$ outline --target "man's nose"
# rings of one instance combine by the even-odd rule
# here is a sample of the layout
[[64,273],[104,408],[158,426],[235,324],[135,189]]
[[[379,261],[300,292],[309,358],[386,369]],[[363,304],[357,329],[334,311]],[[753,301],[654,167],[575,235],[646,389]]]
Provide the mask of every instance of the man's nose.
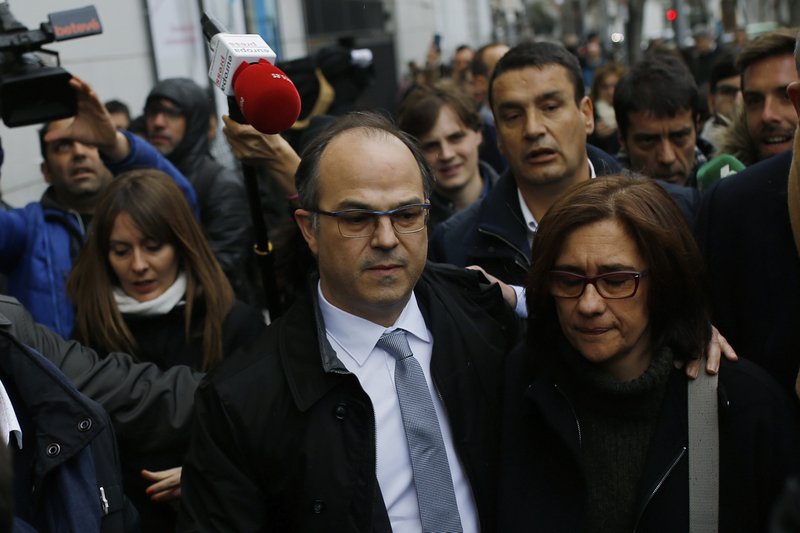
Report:
[[394,248],[398,243],[398,237],[392,224],[391,219],[388,215],[380,215],[376,217],[376,226],[372,236],[372,246],[377,248],[386,249]]
[[72,143],[72,157],[75,159],[82,159],[87,157],[92,147],[76,141]]
[[446,141],[444,141],[441,146],[441,150],[439,156],[439,160],[447,160],[451,159],[455,156],[455,152],[452,147],[450,143]]
[[764,107],[762,113],[762,121],[766,123],[780,123],[782,116],[780,112],[780,102],[771,95],[768,95],[765,100]]
[[539,115],[534,111],[529,111],[526,113],[525,132],[526,137],[535,138],[544,135],[546,129]]
[[659,163],[668,165],[674,162],[676,158],[676,152],[669,139],[666,138],[661,140],[657,152],[658,161]]

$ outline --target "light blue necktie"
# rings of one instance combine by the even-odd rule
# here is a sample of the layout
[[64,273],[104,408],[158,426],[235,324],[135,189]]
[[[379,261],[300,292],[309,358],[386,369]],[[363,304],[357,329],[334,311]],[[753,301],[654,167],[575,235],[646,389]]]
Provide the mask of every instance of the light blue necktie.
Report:
[[422,526],[424,533],[460,533],[462,529],[446,452],[437,417],[424,374],[420,365],[413,355],[404,330],[395,330],[382,336],[376,345],[396,359],[395,382],[410,454]]

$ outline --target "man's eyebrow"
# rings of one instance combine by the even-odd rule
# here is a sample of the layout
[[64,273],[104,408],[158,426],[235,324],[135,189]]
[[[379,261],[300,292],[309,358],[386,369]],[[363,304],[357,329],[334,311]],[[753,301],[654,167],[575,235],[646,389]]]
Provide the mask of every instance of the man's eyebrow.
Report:
[[662,138],[662,134],[660,133],[639,132],[632,135],[635,140],[656,140]]
[[[385,209],[378,209],[371,205],[359,200],[349,199],[343,199],[336,206],[336,210],[361,209],[375,211],[382,211]],[[408,205],[424,203],[422,197],[412,197],[407,199],[397,202],[391,207],[386,210],[388,210]]]
[[505,101],[498,104],[498,110],[502,111],[505,110],[512,110],[521,109],[525,106],[521,101],[517,100],[511,100],[509,101]]
[[563,99],[564,95],[564,90],[552,90],[554,91],[549,91],[536,96],[535,95],[534,101],[538,103],[546,100],[555,99]]
[[693,128],[691,126],[687,126],[676,130],[672,130],[667,133],[671,136],[687,134],[691,132]]

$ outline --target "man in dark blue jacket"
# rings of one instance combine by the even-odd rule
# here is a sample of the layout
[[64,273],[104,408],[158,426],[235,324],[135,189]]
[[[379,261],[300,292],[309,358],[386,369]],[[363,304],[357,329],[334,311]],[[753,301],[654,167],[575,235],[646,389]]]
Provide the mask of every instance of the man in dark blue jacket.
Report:
[[[459,266],[478,265],[494,276],[509,284],[522,285],[530,263],[530,247],[538,223],[552,203],[573,184],[600,176],[620,172],[621,168],[611,156],[586,144],[586,137],[594,128],[593,104],[584,91],[580,66],[576,58],[559,44],[541,42],[518,45],[502,57],[496,66],[489,89],[489,101],[495,117],[499,148],[508,161],[509,167],[492,191],[483,200],[441,224],[433,236],[429,256],[431,260],[452,263]],[[697,193],[685,188],[664,184],[687,215],[693,213],[698,200]]]

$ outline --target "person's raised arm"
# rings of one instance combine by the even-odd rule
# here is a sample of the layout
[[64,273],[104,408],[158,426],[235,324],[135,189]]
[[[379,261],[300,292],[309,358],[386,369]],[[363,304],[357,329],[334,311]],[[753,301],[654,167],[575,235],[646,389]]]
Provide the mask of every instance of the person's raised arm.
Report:
[[108,112],[93,89],[86,82],[74,76],[69,83],[75,91],[77,96],[77,112],[75,118],[69,126],[46,133],[44,138],[45,142],[51,142],[62,139],[69,139],[97,147],[103,157],[112,162],[119,161],[127,157],[131,149],[128,141],[124,134],[118,131],[115,127]]
[[225,125],[223,131],[226,136],[234,154],[245,163],[263,167],[282,189],[290,199],[295,198],[297,192],[294,181],[294,177],[300,162],[300,157],[281,135],[271,135],[260,133],[250,125],[237,123],[224,114],[223,119]]
[[69,82],[77,94],[77,113],[74,119],[67,127],[50,131],[45,135],[44,140],[50,142],[62,139],[68,139],[97,147],[105,164],[114,175],[130,170],[144,168],[153,168],[167,173],[181,189],[197,217],[199,212],[196,194],[191,184],[183,174],[169,161],[147,142],[128,132],[118,131],[114,125],[110,115],[94,90],[86,82],[74,76]]

